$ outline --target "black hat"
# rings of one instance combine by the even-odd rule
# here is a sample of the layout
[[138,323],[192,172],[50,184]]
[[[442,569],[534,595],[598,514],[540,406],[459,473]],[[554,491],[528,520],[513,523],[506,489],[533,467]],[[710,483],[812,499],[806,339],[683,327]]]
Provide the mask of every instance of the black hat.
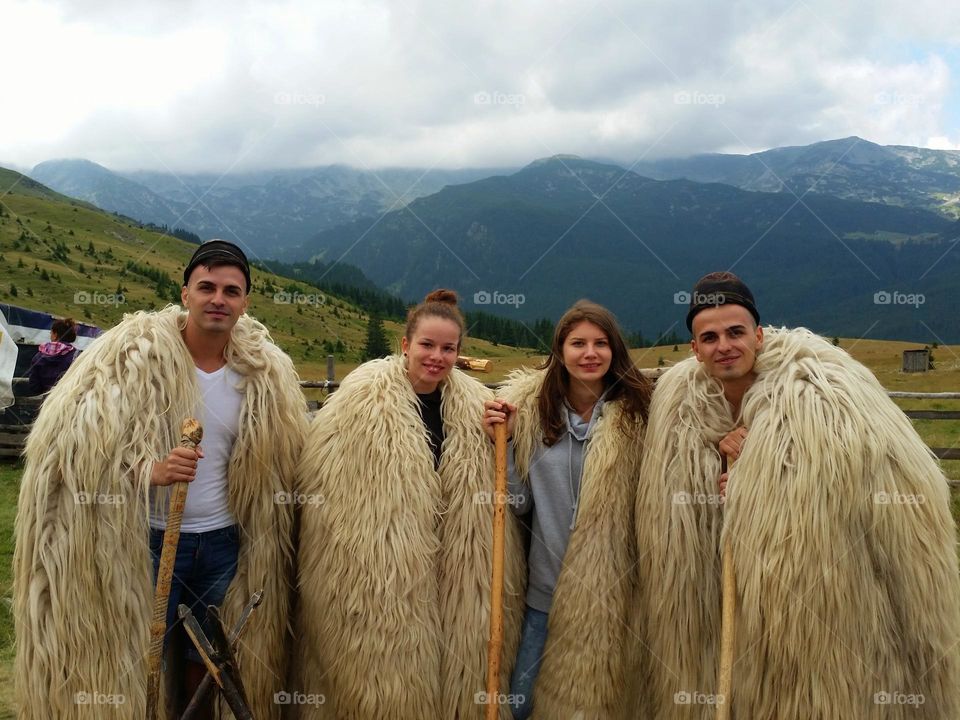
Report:
[[690,298],[690,307],[686,317],[686,324],[691,333],[693,319],[702,310],[727,304],[740,305],[748,310],[759,326],[760,320],[752,292],[737,276],[729,272],[713,272],[702,277],[695,285]]
[[246,292],[249,293],[251,288],[251,278],[248,260],[243,251],[236,245],[227,241],[218,239],[212,239],[201,244],[194,253],[184,271],[183,284],[187,285],[191,273],[198,266],[210,267],[216,265],[229,265],[237,267],[243,272],[246,282]]

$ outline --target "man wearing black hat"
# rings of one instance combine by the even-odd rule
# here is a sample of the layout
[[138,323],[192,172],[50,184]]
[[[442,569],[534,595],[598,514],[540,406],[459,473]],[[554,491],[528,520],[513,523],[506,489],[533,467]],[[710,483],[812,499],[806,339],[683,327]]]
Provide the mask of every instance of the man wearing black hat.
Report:
[[[919,436],[868,369],[839,348],[804,329],[762,328],[753,293],[732,273],[711,273],[695,284],[687,317],[694,357],[677,364],[659,379],[652,401],[635,507],[640,577],[635,625],[642,657],[634,716],[662,720],[714,718],[720,702],[730,703],[731,717],[788,720],[863,718],[947,720],[960,717],[960,597],[954,528],[945,478]],[[736,579],[735,652],[732,698],[716,695],[720,629],[722,540],[730,543]],[[731,461],[726,499],[720,491],[721,454]]]
[[[186,652],[184,667],[184,697],[191,698],[206,672],[202,659],[183,633],[177,609],[181,602],[190,606],[197,620],[206,628],[206,606],[220,606],[236,572],[240,546],[238,525],[228,503],[227,467],[236,440],[243,397],[238,388],[242,379],[236,370],[227,367],[224,351],[234,328],[246,310],[251,282],[247,258],[240,248],[223,240],[210,240],[198,247],[185,269],[180,301],[187,314],[181,336],[196,366],[195,372],[202,399],[203,444],[195,449],[175,446],[166,458],[152,466],[151,486],[168,486],[177,482],[192,482],[185,504],[167,610],[167,633],[177,632]],[[150,544],[155,576],[158,571],[165,529],[165,494],[153,493]],[[212,717],[209,708],[197,718]]]
[[[185,268],[181,307],[134,313],[103,335],[75,363],[46,399],[28,444],[16,532],[14,615],[16,624],[15,684],[22,720],[87,718],[97,698],[123,698],[111,704],[111,715],[124,720],[141,720],[145,715],[148,644],[154,582],[163,536],[169,486],[177,482],[189,482],[168,609],[168,639],[182,632],[175,618],[178,603],[187,604],[202,621],[206,605],[219,605],[226,624],[231,627],[254,591],[263,590],[263,603],[251,617],[237,651],[242,680],[253,717],[277,720],[284,707],[274,699],[285,690],[293,539],[293,477],[306,426],[305,405],[291,359],[272,343],[265,327],[245,313],[252,281],[246,255],[234,244],[217,239],[200,245]],[[177,716],[203,674],[197,653],[167,645],[166,676],[183,678],[178,707],[170,697],[166,716]],[[195,450],[177,447],[182,420],[197,416],[204,428],[203,444]],[[90,622],[88,613],[103,611],[102,622]]]
[[736,276],[728,272],[715,272],[707,275],[698,282],[693,291],[686,323],[692,335],[691,346],[698,361],[704,363],[706,371],[721,382],[726,399],[732,405],[734,417],[738,416],[743,395],[755,379],[754,363],[763,343],[763,332],[751,292]]

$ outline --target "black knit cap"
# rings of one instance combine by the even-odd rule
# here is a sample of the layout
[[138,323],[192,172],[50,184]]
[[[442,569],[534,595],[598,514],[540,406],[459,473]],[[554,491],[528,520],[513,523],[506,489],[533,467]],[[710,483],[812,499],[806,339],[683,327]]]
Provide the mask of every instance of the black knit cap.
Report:
[[251,278],[248,260],[243,251],[236,245],[227,241],[218,239],[212,239],[201,244],[194,253],[184,271],[183,284],[187,285],[191,273],[198,266],[210,267],[226,265],[235,266],[243,272],[246,282],[246,292],[249,293],[251,288]]
[[693,319],[701,311],[709,308],[732,304],[741,306],[747,309],[759,326],[760,318],[752,292],[739,277],[729,272],[713,272],[702,277],[695,285],[690,298],[690,307],[686,317],[686,324],[691,333]]

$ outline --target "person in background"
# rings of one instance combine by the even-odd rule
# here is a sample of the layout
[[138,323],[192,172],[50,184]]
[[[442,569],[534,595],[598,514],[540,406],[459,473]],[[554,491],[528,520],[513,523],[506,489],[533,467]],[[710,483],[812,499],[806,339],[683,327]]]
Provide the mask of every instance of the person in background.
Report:
[[40,345],[27,372],[29,395],[38,395],[48,392],[66,372],[77,356],[77,350],[72,343],[76,340],[76,323],[70,318],[55,320],[51,327],[51,341]]

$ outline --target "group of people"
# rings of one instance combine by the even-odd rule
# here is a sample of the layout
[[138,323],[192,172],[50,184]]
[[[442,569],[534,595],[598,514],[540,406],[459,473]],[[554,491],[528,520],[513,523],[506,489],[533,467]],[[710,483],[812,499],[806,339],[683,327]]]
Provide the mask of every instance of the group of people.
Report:
[[[28,443],[17,519],[15,559],[16,689],[21,719],[144,718],[151,605],[169,487],[190,482],[171,591],[168,636],[180,631],[172,607],[185,602],[203,623],[205,605],[217,605],[230,625],[256,589],[265,594],[236,648],[240,670],[253,718],[479,720],[484,714],[491,598],[494,425],[507,425],[509,490],[504,552],[504,613],[499,718],[554,720],[708,718],[727,702],[733,718],[803,720],[888,718],[953,720],[960,715],[960,581],[946,481],[935,459],[871,373],[842,350],[805,330],[764,328],[751,290],[731,273],[711,273],[696,283],[687,319],[693,354],[652,383],[635,367],[613,315],[601,306],[581,299],[560,318],[544,366],[513,373],[496,393],[454,367],[466,330],[452,291],[435,291],[409,312],[399,354],[365,363],[348,375],[309,423],[293,364],[246,311],[250,269],[242,250],[222,240],[202,244],[184,271],[181,307],[132,314],[90,346],[48,396]],[[736,567],[735,658],[731,698],[716,695],[724,542]],[[204,675],[196,651],[170,640],[168,708],[174,718]],[[205,439],[196,450],[177,447],[180,420],[192,414],[202,419]]]

